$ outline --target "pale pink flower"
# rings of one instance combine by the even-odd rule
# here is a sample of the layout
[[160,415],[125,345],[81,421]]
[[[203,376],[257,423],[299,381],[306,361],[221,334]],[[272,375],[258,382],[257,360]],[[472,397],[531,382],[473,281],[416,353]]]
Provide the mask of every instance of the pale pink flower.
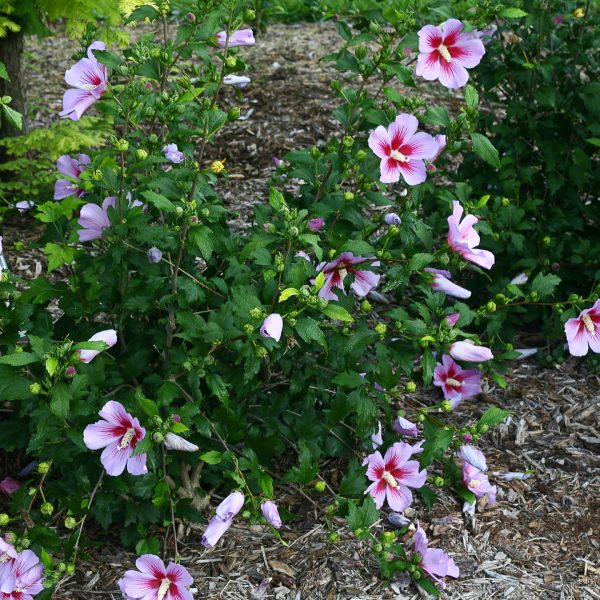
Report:
[[486,347],[475,345],[471,340],[464,340],[452,343],[449,348],[450,355],[456,360],[461,360],[471,362],[485,362],[493,359],[493,355],[490,349]]
[[107,88],[107,71],[105,66],[97,61],[92,50],[106,50],[103,42],[95,41],[88,48],[87,52],[88,58],[81,59],[65,73],[65,80],[73,89],[67,90],[63,97],[63,109],[59,114],[72,120],[79,120],[85,111],[101,98]]
[[372,448],[375,450],[380,447],[383,443],[382,431],[382,427],[381,422],[378,422],[378,426],[377,431],[372,434],[371,437]]
[[68,155],[62,155],[57,161],[56,166],[58,171],[71,179],[60,179],[55,182],[54,200],[59,200],[74,195],[80,198],[85,195],[86,191],[77,184],[73,180],[79,181],[81,173],[86,169],[91,160],[89,156],[85,154],[79,154],[76,159]]
[[201,539],[201,544],[208,549],[214,547],[231,526],[233,522],[233,518],[223,520],[217,517],[213,517],[208,524]]
[[168,160],[173,163],[178,164],[184,161],[185,157],[183,153],[179,151],[177,145],[173,143],[166,145],[163,149],[163,153],[165,157]]
[[453,201],[453,213],[448,219],[448,223],[449,227],[447,240],[451,249],[459,254],[467,260],[487,269],[491,268],[495,261],[493,253],[489,251],[476,248],[480,242],[480,238],[473,226],[478,222],[478,218],[472,215],[468,215],[461,221],[463,209],[459,201]]
[[468,489],[478,498],[480,498],[487,495],[489,505],[496,503],[496,486],[491,485],[487,476],[487,475],[468,462],[464,462],[462,476],[463,482]]
[[8,476],[0,481],[0,491],[6,495],[9,496],[18,490],[23,485],[19,481],[9,476]]
[[[319,297],[325,298],[329,300],[338,300],[337,296],[333,293],[332,288],[337,288],[341,290],[345,293],[343,284],[344,280],[349,273],[354,274],[354,280],[350,287],[359,297],[365,296],[374,288],[378,285],[380,276],[368,270],[361,270],[354,268],[354,266],[371,260],[370,258],[360,257],[356,257],[350,252],[344,252],[336,259],[327,263],[320,263],[317,267],[317,273],[322,271],[325,275],[325,283],[318,293]],[[380,262],[372,262],[372,266],[378,266]]]
[[137,570],[127,570],[118,584],[126,600],[193,600],[193,596],[189,589],[194,581],[186,569],[178,564],[170,562],[166,568],[161,559],[154,555],[146,554],[139,557],[136,561]]
[[264,517],[269,524],[273,527],[277,529],[282,528],[282,522],[279,513],[277,505],[269,500],[265,500],[261,505],[261,511]]
[[0,535],[0,592],[5,587],[3,582],[7,581],[11,582],[5,586],[14,585],[14,564],[18,554],[15,548],[2,537]]
[[419,429],[417,425],[404,418],[405,417],[398,416],[394,422],[392,426],[393,430],[397,433],[408,437],[412,437],[416,438],[419,433]]
[[283,327],[283,321],[282,316],[276,313],[272,313],[266,317],[263,323],[260,328],[260,334],[264,337],[273,339],[278,342],[281,338]]
[[463,23],[455,19],[449,19],[438,26],[427,25],[419,30],[419,54],[415,73],[429,81],[438,79],[442,85],[451,89],[462,87],[466,84],[469,78],[467,69],[477,67],[485,53],[484,43],[472,34],[468,33],[462,33]]
[[[114,346],[117,342],[117,332],[113,329],[101,331],[93,335],[88,341],[93,342],[104,342],[106,346],[105,350]],[[87,363],[91,362],[101,351],[95,350],[78,350],[79,357],[82,362]]]
[[34,596],[40,593],[44,588],[42,584],[43,578],[43,566],[39,561],[39,559],[33,551],[27,549],[19,553],[14,557],[10,557],[13,561],[10,570],[0,569],[0,600],[32,600]]
[[403,113],[396,117],[395,121],[386,128],[380,125],[369,135],[368,144],[377,157],[381,159],[380,168],[380,180],[384,183],[394,183],[399,181],[401,174],[407,185],[417,185],[426,180],[426,170],[424,160],[433,158],[438,150],[438,146],[433,137],[426,133],[417,131],[419,122],[415,116]]
[[471,291],[468,290],[450,281],[451,277],[451,273],[449,271],[432,268],[425,268],[424,270],[433,275],[433,280],[431,281],[431,285],[434,290],[457,298],[466,299],[471,296]]
[[108,214],[109,208],[115,209],[116,197],[108,197],[103,200],[102,208],[92,203],[85,204],[81,209],[78,223],[82,228],[77,231],[80,242],[84,242],[102,238],[104,229],[109,228],[111,224]]
[[600,299],[598,299],[591,308],[583,310],[577,318],[571,318],[565,323],[564,327],[570,354],[574,356],[585,356],[590,348],[595,353],[600,353]]
[[101,461],[108,475],[115,476],[121,475],[126,468],[131,475],[141,475],[147,473],[145,453],[132,456],[138,442],[144,438],[146,433],[144,428],[140,424],[138,419],[127,413],[123,405],[115,401],[108,401],[98,414],[104,419],[86,427],[83,436],[85,445],[92,450],[104,448],[101,457]]
[[198,446],[179,436],[173,433],[169,432],[165,435],[164,446],[170,450],[175,450],[189,452],[195,452],[199,450]]
[[216,517],[222,520],[227,520],[236,516],[243,506],[245,499],[243,493],[236,491],[228,495],[219,505],[216,510]]
[[232,74],[224,77],[222,82],[227,85],[231,85],[238,88],[243,88],[247,86],[251,81],[250,77],[244,76],[240,76]]
[[460,447],[458,455],[461,459],[467,462],[480,471],[483,472],[487,471],[487,462],[485,456],[481,450],[469,444],[467,444]]
[[414,543],[414,552],[419,554],[421,558],[419,566],[445,589],[445,584],[442,579],[448,576],[456,578],[459,577],[459,570],[453,559],[440,549],[428,547],[428,538],[419,524],[413,537]]
[[442,357],[442,362],[437,364],[434,370],[433,384],[442,388],[444,398],[451,401],[452,408],[454,408],[463,400],[481,393],[481,373],[475,369],[463,369],[449,356],[445,354]]
[[315,232],[319,231],[324,227],[325,223],[324,219],[323,219],[319,217],[317,218],[311,219],[308,223],[308,229],[313,232]]
[[446,322],[448,326],[452,327],[457,323],[460,318],[460,313],[456,312],[450,314],[446,316]]
[[[243,46],[251,46],[255,44],[255,41],[252,29],[247,28],[234,31],[230,34],[227,45],[228,47]],[[216,42],[218,47],[223,48],[225,47],[227,38],[227,31],[222,31],[216,34]]]
[[403,512],[412,502],[412,494],[409,487],[420,488],[425,484],[427,474],[425,470],[419,471],[419,462],[409,460],[413,453],[413,449],[410,445],[403,442],[397,442],[388,449],[383,458],[378,450],[367,457],[368,465],[366,476],[372,483],[365,492],[372,496],[378,509],[382,507],[386,499],[391,509],[397,512]]

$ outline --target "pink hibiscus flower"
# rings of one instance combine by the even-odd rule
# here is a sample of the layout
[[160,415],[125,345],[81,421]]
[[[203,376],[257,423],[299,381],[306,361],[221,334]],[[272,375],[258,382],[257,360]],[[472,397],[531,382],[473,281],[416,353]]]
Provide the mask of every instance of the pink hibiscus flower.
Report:
[[108,197],[103,200],[102,207],[92,203],[85,204],[81,209],[78,224],[83,228],[78,230],[78,235],[81,242],[89,241],[102,238],[104,229],[110,227],[111,223],[108,214],[109,207],[115,208],[116,201],[116,197]]
[[464,86],[469,78],[467,70],[477,66],[485,53],[484,43],[471,33],[462,33],[463,23],[455,19],[449,19],[438,26],[426,25],[418,32],[419,40],[419,53],[416,70],[416,74],[429,81],[438,79],[443,86],[453,89]]
[[487,476],[487,475],[468,462],[464,462],[462,476],[464,485],[478,498],[480,498],[487,495],[488,503],[491,504],[496,504],[496,494],[497,490],[496,486],[491,485]]
[[0,536],[0,591],[9,586],[2,583],[9,579],[12,583],[14,580],[14,571],[13,567],[18,555],[14,547],[3,538]]
[[585,356],[590,348],[595,353],[600,353],[600,300],[597,300],[591,308],[583,310],[577,318],[571,318],[566,322],[564,327],[570,354],[574,356]]
[[101,457],[101,461],[107,473],[112,476],[117,476],[122,474],[126,466],[129,473],[133,475],[141,475],[147,473],[146,460],[146,454],[142,453],[132,457],[132,455],[138,442],[145,437],[145,429],[141,427],[138,419],[129,414],[119,402],[109,400],[98,414],[104,419],[86,427],[83,435],[85,445],[92,450],[104,448]]
[[[318,272],[324,271],[325,277],[325,283],[319,291],[319,297],[325,298],[329,300],[338,300],[337,296],[333,293],[332,288],[336,288],[341,289],[345,294],[343,282],[349,272],[354,275],[354,280],[350,287],[355,292],[357,296],[362,297],[367,295],[369,291],[377,286],[379,282],[380,276],[368,270],[361,270],[354,268],[354,265],[360,264],[371,260],[370,258],[360,257],[356,257],[350,252],[344,252],[336,259],[328,263],[320,263],[317,267]],[[374,266],[379,266],[379,261],[370,263]]]
[[434,385],[441,387],[445,398],[450,401],[453,409],[463,400],[481,393],[481,373],[475,369],[463,369],[448,355],[444,354],[442,357],[442,362],[437,364],[434,371],[434,377],[433,381]]
[[459,576],[459,570],[453,559],[440,549],[432,548],[428,548],[428,539],[423,529],[417,524],[417,529],[413,537],[414,543],[414,551],[422,557],[418,565],[437,582],[445,589],[445,582],[441,579],[448,576],[456,578]]
[[407,185],[417,185],[426,180],[426,174],[425,159],[432,160],[438,152],[439,146],[432,136],[423,132],[417,132],[418,120],[412,115],[402,113],[386,128],[380,125],[369,135],[368,144],[377,157],[381,159],[380,169],[381,173],[380,180],[384,183],[394,183],[399,181],[401,174]]
[[87,192],[71,180],[80,180],[80,174],[84,171],[91,160],[89,156],[85,154],[79,154],[76,159],[68,155],[61,156],[57,161],[56,165],[59,172],[64,175],[72,179],[60,179],[55,182],[54,200],[64,199],[69,196],[76,195],[79,199]]
[[463,214],[463,209],[459,201],[453,201],[453,213],[448,219],[448,223],[449,227],[447,240],[451,249],[459,254],[465,259],[489,270],[493,266],[495,259],[493,254],[489,251],[476,248],[480,242],[480,238],[473,226],[478,222],[478,218],[472,215],[466,215],[461,224],[461,218]]
[[10,571],[2,571],[2,577],[0,580],[0,600],[31,600],[44,589],[42,584],[43,578],[43,566],[34,552],[27,549],[17,555],[11,567]]
[[383,458],[378,450],[367,457],[368,466],[366,476],[372,483],[365,492],[372,496],[378,509],[382,507],[386,499],[391,509],[397,512],[403,512],[412,502],[412,494],[409,488],[421,488],[425,483],[427,475],[426,470],[419,471],[419,462],[409,460],[413,453],[413,449],[409,444],[402,442],[397,442],[388,449]]
[[95,41],[88,48],[87,52],[88,58],[82,59],[65,72],[65,80],[73,89],[68,90],[63,97],[63,111],[59,112],[60,116],[69,118],[73,120],[79,120],[85,111],[101,98],[107,88],[107,71],[105,66],[97,61],[92,50],[106,50],[103,42]]
[[[110,348],[117,343],[117,332],[113,329],[101,331],[93,335],[88,341],[93,342],[104,342],[106,345],[106,349]],[[91,362],[101,351],[95,350],[78,350],[79,357],[82,362],[87,363]]]
[[128,570],[118,584],[125,597],[129,600],[193,600],[193,596],[188,587],[193,584],[193,579],[185,568],[175,563],[170,562],[166,568],[163,561],[155,555],[146,554],[139,557],[136,561],[137,570]]

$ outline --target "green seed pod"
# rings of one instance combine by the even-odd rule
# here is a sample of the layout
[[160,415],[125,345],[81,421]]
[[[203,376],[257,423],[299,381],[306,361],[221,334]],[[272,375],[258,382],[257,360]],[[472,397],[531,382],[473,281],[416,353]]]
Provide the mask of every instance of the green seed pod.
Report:
[[41,513],[46,516],[50,516],[52,515],[54,511],[54,507],[51,503],[47,502],[45,502],[41,505],[40,509]]
[[38,383],[35,383],[31,384],[29,389],[31,394],[35,395],[39,395],[40,394],[42,390],[42,386]]
[[408,393],[413,393],[417,390],[417,386],[415,382],[413,381],[409,381],[408,383],[407,381],[405,388]]

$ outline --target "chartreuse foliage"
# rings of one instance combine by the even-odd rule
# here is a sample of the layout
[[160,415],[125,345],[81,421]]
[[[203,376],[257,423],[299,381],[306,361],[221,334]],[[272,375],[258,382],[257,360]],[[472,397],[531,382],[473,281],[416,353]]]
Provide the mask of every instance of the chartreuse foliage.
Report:
[[[163,37],[167,7],[142,6],[131,13],[130,22],[146,19],[160,26],[120,53],[98,51],[95,56],[108,67],[110,86],[97,106],[103,116],[90,134],[84,121],[59,127],[79,127],[71,152],[81,149],[82,136],[90,135],[90,160],[77,183],[87,195],[39,203],[34,216],[47,226],[42,243],[55,274],[24,282],[12,273],[0,280],[0,396],[12,410],[0,424],[2,447],[25,462],[34,458],[43,465],[11,499],[9,526],[43,555],[50,587],[61,577],[61,560],[74,561],[87,539],[81,528],[88,516],[141,553],[158,553],[164,526],[176,529],[173,519],[203,522],[208,490],[243,490],[254,520],[261,498],[277,498],[279,479],[311,493],[332,484],[338,495],[330,510],[345,515],[357,536],[372,539],[385,575],[406,569],[429,591],[436,592],[414,555],[409,557],[393,532],[375,540],[371,530],[379,515],[371,497],[363,497],[367,482],[359,458],[371,452],[371,436],[379,419],[384,423],[384,448],[399,439],[390,426],[398,412],[417,422],[425,437],[420,463],[428,477],[418,496],[430,507],[444,486],[472,504],[476,497],[464,485],[453,455],[466,438],[474,441],[507,416],[495,407],[458,427],[451,416],[449,403],[432,391],[430,405],[413,395],[419,385],[430,386],[437,358],[456,340],[480,341],[475,330],[495,314],[496,305],[485,296],[486,275],[447,248],[445,239],[452,200],[460,200],[467,213],[476,214],[490,202],[488,185],[455,181],[454,157],[474,156],[478,165],[502,166],[504,158],[479,126],[481,93],[470,85],[446,107],[406,88],[417,87],[404,47],[413,46],[424,16],[407,2],[383,13],[375,10],[353,28],[340,21],[343,49],[328,58],[341,74],[332,84],[340,132],[322,147],[292,150],[272,178],[268,203],[258,205],[249,229],[235,231],[215,184],[232,186],[221,162],[208,162],[207,145],[219,147],[219,132],[241,114],[238,108],[222,109],[222,100],[239,92],[223,86],[224,76],[249,70],[237,48],[215,48],[215,33],[239,28],[255,15],[235,6],[219,4],[210,12],[201,2],[179,27],[174,40]],[[367,145],[369,131],[392,122],[399,113],[413,113],[430,134],[445,134],[448,146],[425,183],[409,188],[380,184],[380,162]],[[147,452],[147,475],[104,477],[98,453],[86,449],[82,434],[108,400],[119,401],[147,430],[135,453]],[[344,271],[346,293],[331,301],[317,295],[326,280],[317,263],[338,258],[344,251],[366,259],[359,267],[382,275],[376,293],[360,301],[349,288],[357,274]],[[455,301],[433,290],[425,267],[444,268],[481,293],[482,305]],[[116,199],[99,240],[80,243],[78,218],[85,203],[99,207],[107,196]],[[487,373],[504,386],[502,360],[517,356],[504,348],[501,326],[487,328],[486,342],[500,350],[500,361],[485,364]],[[103,329],[116,329],[118,343],[86,364],[79,361],[78,349],[103,350],[101,342],[81,343]],[[162,443],[167,432],[183,435],[200,448],[192,454],[166,452]],[[280,341],[260,335],[263,319],[273,312],[284,317]],[[501,15],[484,6],[470,14],[470,26],[482,27]],[[351,459],[341,481],[330,477],[324,459]],[[540,298],[550,294],[558,281],[542,273],[531,284]],[[185,160],[172,164],[162,150],[176,143]],[[382,217],[391,208],[402,218],[400,224],[388,225]],[[317,232],[307,224],[319,216],[326,226]],[[161,250],[162,260],[147,260],[150,248]],[[445,319],[451,312],[461,316],[452,327]],[[49,148],[45,160],[53,161],[59,150]],[[103,133],[108,122],[114,127],[110,138]],[[494,234],[491,224],[482,224],[485,233]],[[430,177],[435,167],[446,177]]]

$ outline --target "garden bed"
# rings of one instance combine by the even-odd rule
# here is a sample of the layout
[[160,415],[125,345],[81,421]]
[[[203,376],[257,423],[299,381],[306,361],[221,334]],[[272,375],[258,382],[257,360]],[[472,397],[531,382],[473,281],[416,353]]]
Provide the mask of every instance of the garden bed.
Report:
[[[431,512],[423,512],[422,524],[431,539],[453,556],[462,573],[458,581],[450,583],[445,593],[452,598],[575,599],[579,600],[600,598],[600,484],[599,431],[600,387],[598,377],[569,363],[544,371],[533,363],[516,363],[508,376],[508,389],[490,388],[476,400],[462,403],[461,412],[479,414],[491,403],[511,411],[511,422],[498,428],[483,446],[493,471],[536,471],[528,480],[500,483],[499,504],[481,509],[474,517],[465,516],[457,499],[444,495]],[[300,493],[290,487],[278,501],[298,517],[281,530],[287,545],[277,542],[266,527],[246,524],[240,518],[217,548],[206,551],[200,544],[201,528],[194,526],[183,531],[179,544],[183,562],[195,578],[196,598],[332,598],[418,598],[413,584],[400,580],[389,586],[381,581],[367,545],[354,539],[342,520],[327,520],[323,513],[331,499],[326,494]],[[332,24],[302,24],[290,26],[274,25],[259,37],[250,57],[252,84],[245,90],[241,105],[244,119],[230,125],[219,142],[226,155],[211,151],[210,158],[225,159],[231,178],[236,180],[236,190],[223,192],[234,222],[241,228],[251,217],[251,205],[265,200],[273,168],[272,157],[302,146],[322,144],[337,126],[330,116],[334,100],[329,84],[336,72],[319,57],[338,48],[340,41]],[[31,43],[28,56],[30,101],[37,108],[33,125],[48,124],[60,111],[64,72],[77,45],[57,38]],[[120,597],[116,581],[133,563],[136,555],[118,548],[118,532],[88,554],[90,558],[80,563],[76,575],[61,584],[55,598]],[[11,267],[19,276],[36,277],[44,267],[44,258],[36,251],[24,251]],[[33,240],[21,217],[4,228],[5,250],[14,257],[13,242]],[[336,463],[323,465],[320,473],[329,474],[332,485],[339,476]],[[415,399],[430,405],[432,398],[415,395]],[[336,544],[329,541],[331,532],[340,535]],[[230,88],[231,103],[237,103]]]

